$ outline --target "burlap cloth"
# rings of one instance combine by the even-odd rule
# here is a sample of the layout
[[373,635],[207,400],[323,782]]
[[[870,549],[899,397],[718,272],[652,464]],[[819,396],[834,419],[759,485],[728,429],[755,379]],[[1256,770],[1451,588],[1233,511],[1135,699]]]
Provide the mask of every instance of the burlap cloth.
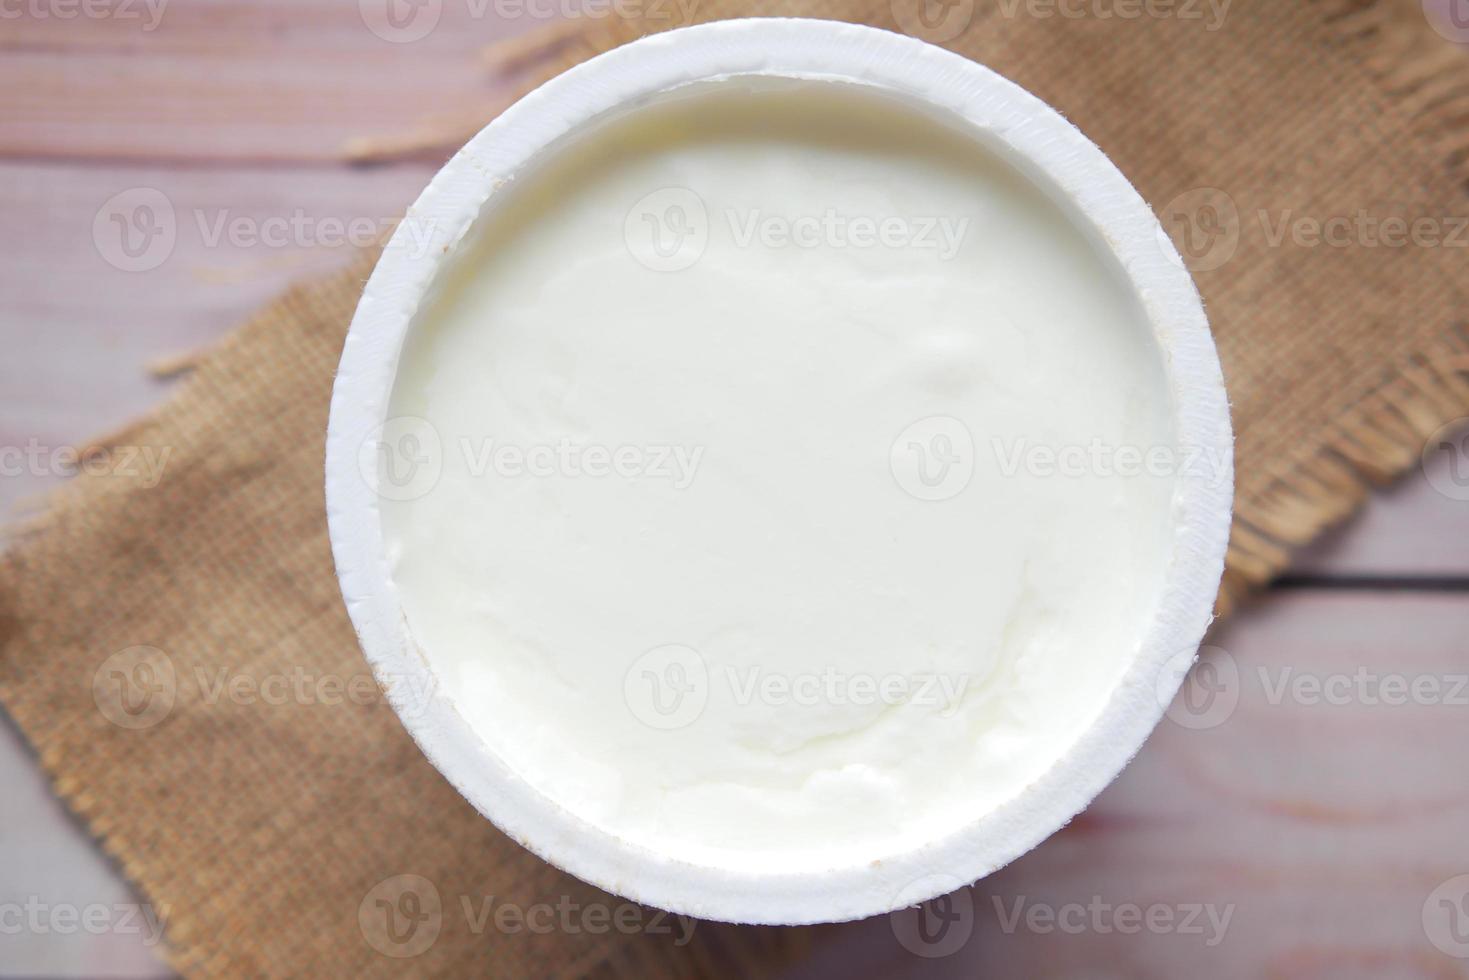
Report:
[[[172,449],[161,484],[83,475],[57,495],[45,517],[16,534],[0,569],[0,697],[68,801],[150,902],[166,913],[170,962],[189,975],[491,974],[499,976],[754,970],[822,939],[820,930],[761,930],[700,924],[688,946],[672,933],[609,926],[622,903],[564,876],[510,842],[474,812],[424,760],[380,698],[361,695],[368,676],[338,596],[325,533],[322,494],[323,437],[334,364],[370,258],[345,274],[298,288],[226,339],[162,411],[99,444]],[[1222,26],[1186,16],[1101,17],[1125,4],[1083,5],[1084,17],[1036,16],[1046,5],[980,0],[950,46],[997,69],[1059,108],[1105,149],[1156,208],[1196,268],[1223,358],[1238,436],[1238,513],[1222,607],[1282,569],[1289,551],[1358,505],[1367,479],[1385,479],[1415,463],[1428,432],[1469,411],[1465,323],[1465,190],[1469,167],[1467,58],[1429,29],[1417,3],[1235,0]],[[918,0],[812,3],[704,2],[695,20],[743,14],[804,14],[943,33],[914,20]],[[552,70],[640,33],[672,26],[666,3],[651,23],[598,20],[587,30],[553,32],[508,56]],[[1394,247],[1357,228],[1325,245],[1281,222],[1365,216],[1436,221],[1443,241]],[[524,910],[545,902],[569,928],[535,929],[492,917],[505,902]]]

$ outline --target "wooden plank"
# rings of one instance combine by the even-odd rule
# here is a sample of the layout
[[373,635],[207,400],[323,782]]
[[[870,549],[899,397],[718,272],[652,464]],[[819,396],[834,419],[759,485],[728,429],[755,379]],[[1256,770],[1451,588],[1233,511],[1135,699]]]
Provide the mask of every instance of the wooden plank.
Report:
[[[397,34],[378,9],[388,0],[261,2],[218,0],[164,5],[155,27],[145,0],[116,7],[137,16],[85,17],[36,16],[35,10],[64,9],[68,0],[19,6],[25,16],[0,20],[0,159],[135,160],[165,162],[337,162],[354,157],[362,143],[414,140],[451,150],[492,117],[523,76],[503,76],[484,58],[487,46],[554,25],[559,5],[508,3],[504,0],[433,0],[403,9],[439,13],[427,35]],[[109,10],[123,0],[94,0]]]

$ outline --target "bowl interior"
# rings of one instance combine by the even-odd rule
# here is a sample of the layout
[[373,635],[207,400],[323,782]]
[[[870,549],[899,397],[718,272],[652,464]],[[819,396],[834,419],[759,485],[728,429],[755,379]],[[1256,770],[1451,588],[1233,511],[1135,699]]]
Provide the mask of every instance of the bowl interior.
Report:
[[[328,517],[342,590],[364,650],[406,726],[430,759],[472,804],[514,838],[552,863],[610,891],[673,911],[732,921],[786,923],[841,920],[886,911],[951,890],[1002,866],[1063,825],[1121,770],[1162,714],[1207,625],[1221,567],[1229,517],[1229,425],[1220,373],[1201,305],[1186,271],[1146,205],[1096,147],[1048,107],[990,71],[940,49],[873,29],[819,21],[726,21],[649,38],[595,59],[543,86],[497,119],[442,170],[412,209],[369,281],[348,338],[333,398],[327,461]],[[1163,357],[1175,443],[1207,452],[1213,471],[1179,472],[1172,486],[1172,550],[1145,634],[1095,718],[1035,781],[980,816],[896,852],[819,867],[699,860],[613,834],[529,784],[484,741],[441,686],[408,630],[383,531],[384,492],[376,468],[404,344],[414,323],[443,284],[444,271],[475,242],[475,229],[509,197],[502,193],[592,123],[685,88],[740,76],[772,76],[868,87],[964,129],[1048,194],[1125,279]]]

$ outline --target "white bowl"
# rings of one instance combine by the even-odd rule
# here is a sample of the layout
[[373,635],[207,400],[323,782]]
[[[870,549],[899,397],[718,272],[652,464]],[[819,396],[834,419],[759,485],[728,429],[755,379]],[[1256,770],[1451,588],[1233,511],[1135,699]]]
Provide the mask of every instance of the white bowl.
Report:
[[[1150,208],[1098,148],[1051,108],[994,72],[938,47],[880,30],[835,22],[789,19],[750,19],[713,23],[645,38],[586,62],[548,82],[505,111],[440,171],[407,214],[420,241],[394,238],[367,284],[348,335],[333,393],[326,457],[326,495],[330,535],[342,591],[362,647],[405,725],[430,760],[476,808],[514,839],[555,865],[613,893],[674,912],[735,922],[797,924],[858,918],[913,904],[981,878],[1013,860],[1066,824],[1119,773],[1161,718],[1210,621],[1228,535],[1231,500],[1231,433],[1221,373],[1198,293]],[[1178,443],[1224,460],[1225,473],[1183,472],[1177,479],[1175,547],[1156,615],[1135,659],[1091,728],[1045,774],[1008,802],[951,834],[901,855],[827,871],[764,873],[694,865],[621,840],[548,800],[493,755],[446,699],[435,694],[434,677],[409,634],[385,553],[374,474],[359,467],[359,453],[372,450],[384,422],[406,333],[436,276],[475,221],[495,205],[494,192],[550,145],[611,110],[682,85],[738,75],[798,77],[874,86],[959,117],[1097,228],[1132,284],[1165,356]]]

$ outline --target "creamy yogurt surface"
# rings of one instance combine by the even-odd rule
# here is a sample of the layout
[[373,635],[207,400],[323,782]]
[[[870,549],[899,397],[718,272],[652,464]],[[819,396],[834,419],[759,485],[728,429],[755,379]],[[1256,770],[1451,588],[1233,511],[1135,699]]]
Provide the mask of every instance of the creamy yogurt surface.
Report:
[[1170,560],[1177,465],[1164,363],[1141,305],[1097,235],[976,135],[873,91],[829,82],[740,79],[689,87],[598,124],[498,190],[475,235],[452,255],[408,335],[389,412],[390,444],[380,474],[384,536],[409,630],[447,697],[492,752],[547,798],[612,834],[678,860],[747,870],[818,870],[890,857],[943,837],[1000,806],[1045,772],[1094,720],[1141,644]]

